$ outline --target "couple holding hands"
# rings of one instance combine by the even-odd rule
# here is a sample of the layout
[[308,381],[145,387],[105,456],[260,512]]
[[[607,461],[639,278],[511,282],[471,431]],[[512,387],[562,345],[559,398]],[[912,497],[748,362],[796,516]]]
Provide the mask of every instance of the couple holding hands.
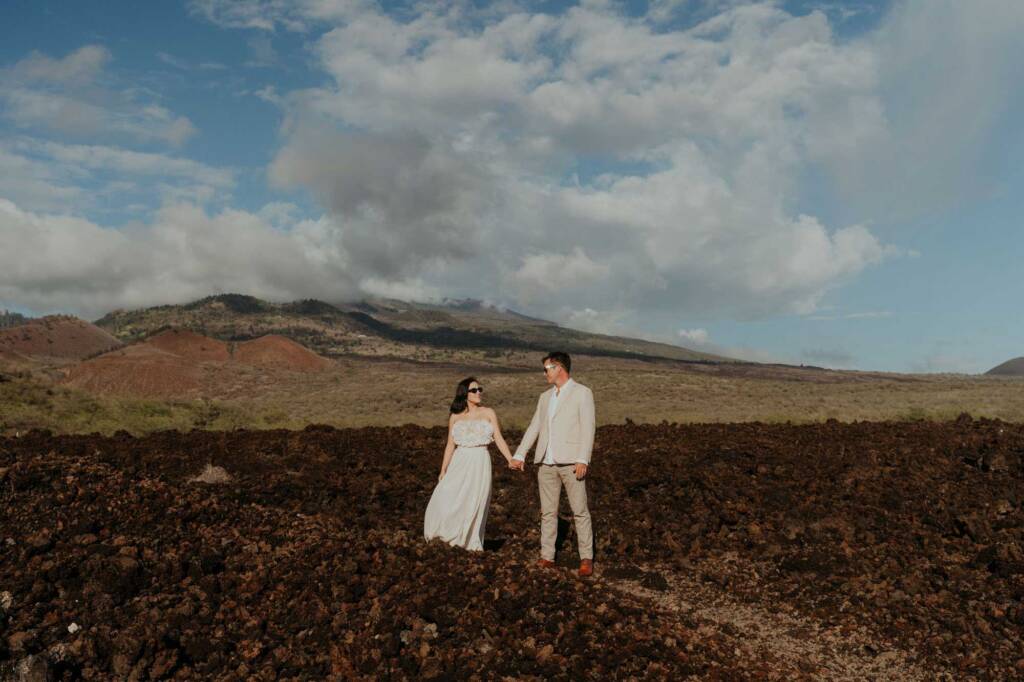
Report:
[[541,509],[541,546],[539,566],[554,568],[558,508],[562,487],[566,491],[573,513],[581,561],[578,575],[586,577],[593,573],[593,538],[585,481],[591,457],[595,431],[595,412],[592,390],[571,379],[571,357],[562,351],[546,355],[542,362],[545,379],[551,387],[540,396],[534,415],[514,456],[502,436],[494,409],[482,406],[483,386],[472,376],[459,383],[451,408],[448,433],[439,479],[427,507],[424,520],[424,537],[428,540],[436,538],[469,550],[482,550],[491,492],[491,461],[487,446],[494,442],[513,470],[524,471],[526,452],[537,443],[534,461],[538,466],[537,474]]

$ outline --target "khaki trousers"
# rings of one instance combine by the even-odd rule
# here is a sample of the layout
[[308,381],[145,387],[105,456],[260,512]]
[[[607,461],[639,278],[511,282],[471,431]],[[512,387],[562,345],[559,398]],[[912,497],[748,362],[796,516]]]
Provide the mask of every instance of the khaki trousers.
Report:
[[562,486],[565,487],[568,499],[573,512],[580,558],[593,560],[593,538],[590,513],[588,508],[585,480],[577,480],[575,476],[575,467],[571,465],[562,466],[541,464],[538,468],[538,480],[541,505],[541,558],[554,561],[558,522],[557,515]]

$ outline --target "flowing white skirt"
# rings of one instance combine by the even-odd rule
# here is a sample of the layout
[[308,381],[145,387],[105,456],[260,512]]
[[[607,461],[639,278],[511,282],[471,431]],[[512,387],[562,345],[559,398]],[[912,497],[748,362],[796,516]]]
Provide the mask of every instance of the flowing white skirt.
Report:
[[476,447],[459,447],[454,452],[445,476],[436,486],[426,509],[424,520],[424,536],[427,541],[438,537],[452,545],[469,550],[482,551],[491,492],[492,469],[490,455],[486,446]]

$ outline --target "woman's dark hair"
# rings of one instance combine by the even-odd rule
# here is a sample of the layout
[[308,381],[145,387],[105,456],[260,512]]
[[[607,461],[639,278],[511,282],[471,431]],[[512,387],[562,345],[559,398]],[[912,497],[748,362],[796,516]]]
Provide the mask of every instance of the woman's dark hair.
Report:
[[567,374],[571,372],[571,358],[566,352],[555,351],[550,353],[543,358],[542,364],[546,364],[550,360],[563,366]]
[[479,381],[474,377],[471,376],[464,379],[458,384],[454,398],[451,404],[450,411],[453,414],[459,414],[465,411],[468,406],[468,390],[471,384]]

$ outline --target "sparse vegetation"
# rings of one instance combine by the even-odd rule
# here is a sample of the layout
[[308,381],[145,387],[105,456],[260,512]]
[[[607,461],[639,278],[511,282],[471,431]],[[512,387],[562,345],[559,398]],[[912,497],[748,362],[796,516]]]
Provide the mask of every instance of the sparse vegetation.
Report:
[[[640,341],[591,336],[510,313],[467,304],[448,308],[390,301],[335,306],[318,300],[275,305],[244,296],[213,296],[185,306],[168,306],[110,314],[98,323],[122,339],[153,338],[154,329],[189,329],[221,339],[216,342],[182,332],[180,343],[160,346],[166,353],[143,354],[139,345],[125,349],[105,363],[123,371],[80,382],[83,364],[40,365],[0,383],[0,429],[47,428],[57,432],[146,432],[163,429],[301,428],[313,422],[338,426],[438,425],[444,423],[453,385],[471,373],[488,385],[487,401],[497,409],[506,427],[525,428],[545,384],[538,369],[546,338],[603,344],[596,354],[575,354],[575,375],[596,392],[599,423],[816,422],[828,420],[949,420],[961,413],[1024,422],[1024,393],[1020,379],[950,375],[898,375],[730,362],[714,363],[702,357],[667,359],[631,357],[627,351]],[[220,346],[237,351],[248,340],[271,333],[291,338],[331,359],[323,360],[294,347],[284,362],[259,362],[261,348],[280,360],[290,341],[267,338],[253,344],[253,363],[223,362],[230,352],[213,353]],[[519,339],[518,346],[502,347],[498,338]],[[153,362],[132,365],[134,355]]]
[[[302,374],[253,369],[248,373],[215,378],[218,393],[199,400],[145,400],[137,398],[94,396],[58,385],[45,375],[8,375],[9,381],[0,382],[0,430],[43,428],[66,433],[112,433],[121,429],[138,434],[164,429],[302,428],[312,423],[346,426],[383,426],[410,423],[428,426],[443,424],[452,387],[466,374],[475,373],[487,386],[487,403],[495,407],[507,428],[523,429],[527,424],[545,383],[530,364],[513,367],[488,366],[482,353],[461,355],[444,364],[350,358],[339,360],[327,371]],[[599,424],[682,422],[686,423],[727,422],[811,423],[834,419],[848,422],[864,420],[945,421],[965,411],[974,416],[1024,422],[1024,381],[961,376],[910,377],[833,372],[776,371],[775,375],[740,376],[707,367],[580,357],[577,378],[596,391]],[[535,359],[523,354],[519,362]]]
[[30,319],[18,313],[12,312],[4,309],[0,314],[0,329],[14,327],[23,324]]
[[99,433],[108,435],[120,430],[140,434],[169,429],[189,430],[193,428],[228,429],[245,425],[247,418],[241,406],[219,404],[208,401],[167,401],[91,396],[81,391],[49,385],[38,377],[21,375],[0,383],[0,434],[35,429],[47,429],[57,433]]

